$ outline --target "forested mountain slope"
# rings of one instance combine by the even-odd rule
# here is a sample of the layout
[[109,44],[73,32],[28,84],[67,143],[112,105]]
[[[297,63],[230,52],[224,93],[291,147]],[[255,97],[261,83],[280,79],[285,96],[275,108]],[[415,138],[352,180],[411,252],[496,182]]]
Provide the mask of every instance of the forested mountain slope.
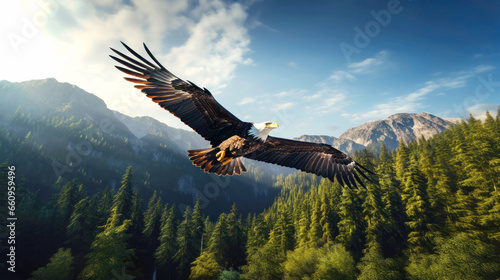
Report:
[[19,214],[24,217],[17,231],[21,241],[18,249],[32,254],[20,254],[19,263],[30,272],[45,264],[31,274],[38,280],[53,274],[75,279],[111,279],[116,275],[150,280],[155,270],[157,279],[264,279],[445,279],[497,279],[500,275],[500,193],[498,189],[500,174],[500,120],[489,116],[484,123],[473,118],[434,137],[400,145],[396,151],[390,152],[383,146],[379,157],[366,150],[355,155],[356,159],[377,173],[373,183],[368,183],[366,188],[354,190],[302,173],[278,177],[274,185],[283,189],[268,210],[242,218],[235,204],[229,213],[221,213],[217,219],[208,219],[200,201],[193,207],[179,209],[178,204],[166,203],[156,191],[151,194],[147,208],[140,207],[140,199],[133,187],[135,183],[134,170],[129,167],[122,177],[119,190],[113,192],[109,188],[93,196],[86,193],[86,186],[72,181],[62,185],[50,203],[41,206],[37,199],[37,193],[19,189]]

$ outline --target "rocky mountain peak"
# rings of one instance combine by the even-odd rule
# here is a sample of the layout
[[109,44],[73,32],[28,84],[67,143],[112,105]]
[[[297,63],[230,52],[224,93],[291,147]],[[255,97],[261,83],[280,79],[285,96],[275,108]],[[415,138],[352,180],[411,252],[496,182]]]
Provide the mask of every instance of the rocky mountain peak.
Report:
[[384,142],[388,149],[394,149],[399,146],[399,142],[403,141],[407,143],[411,141],[422,137],[429,138],[436,134],[441,133],[452,124],[450,122],[428,113],[424,112],[418,114],[410,113],[400,113],[392,115],[385,119],[366,123],[357,127],[348,130],[339,137],[348,139],[362,145],[366,146],[380,142]]

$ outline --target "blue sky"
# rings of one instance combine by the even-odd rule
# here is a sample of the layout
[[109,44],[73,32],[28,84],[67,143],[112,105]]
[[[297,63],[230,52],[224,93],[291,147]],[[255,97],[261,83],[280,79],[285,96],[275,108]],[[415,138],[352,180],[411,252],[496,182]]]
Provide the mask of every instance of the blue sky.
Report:
[[124,80],[109,57],[109,46],[122,50],[120,40],[143,53],[142,42],[146,43],[161,62],[179,77],[193,82],[212,91],[220,103],[243,120],[258,122],[270,120],[278,122],[281,127],[272,134],[284,137],[294,137],[306,134],[339,136],[349,128],[401,112],[413,113],[426,112],[442,117],[467,117],[469,112],[481,118],[487,109],[495,114],[500,101],[500,6],[497,1],[272,1],[181,1],[177,0],[129,1],[57,1],[53,0],[33,1],[22,0],[4,5],[0,13],[1,29],[0,80],[18,81],[51,77],[74,84],[102,98],[110,108],[134,116],[149,115],[176,127],[187,127],[151,102]]

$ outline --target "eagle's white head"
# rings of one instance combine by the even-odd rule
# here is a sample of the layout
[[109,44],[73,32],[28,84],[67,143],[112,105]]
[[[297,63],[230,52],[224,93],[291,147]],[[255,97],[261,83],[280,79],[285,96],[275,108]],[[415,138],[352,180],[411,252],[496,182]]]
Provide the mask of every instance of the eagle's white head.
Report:
[[278,128],[279,126],[277,123],[269,121],[261,123],[253,123],[252,126],[249,131],[249,134],[262,141],[266,141],[267,138],[271,130],[274,129]]

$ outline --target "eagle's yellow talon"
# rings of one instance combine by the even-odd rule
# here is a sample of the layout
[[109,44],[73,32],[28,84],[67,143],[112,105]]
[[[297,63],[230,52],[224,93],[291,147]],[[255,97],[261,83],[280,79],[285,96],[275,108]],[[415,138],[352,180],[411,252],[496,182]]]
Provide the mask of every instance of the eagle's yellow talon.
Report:
[[222,162],[225,156],[225,151],[223,150],[221,151],[219,151],[216,155],[218,161]]
[[221,161],[221,163],[223,166],[231,162],[233,158],[234,157],[227,157],[222,160],[224,161]]

